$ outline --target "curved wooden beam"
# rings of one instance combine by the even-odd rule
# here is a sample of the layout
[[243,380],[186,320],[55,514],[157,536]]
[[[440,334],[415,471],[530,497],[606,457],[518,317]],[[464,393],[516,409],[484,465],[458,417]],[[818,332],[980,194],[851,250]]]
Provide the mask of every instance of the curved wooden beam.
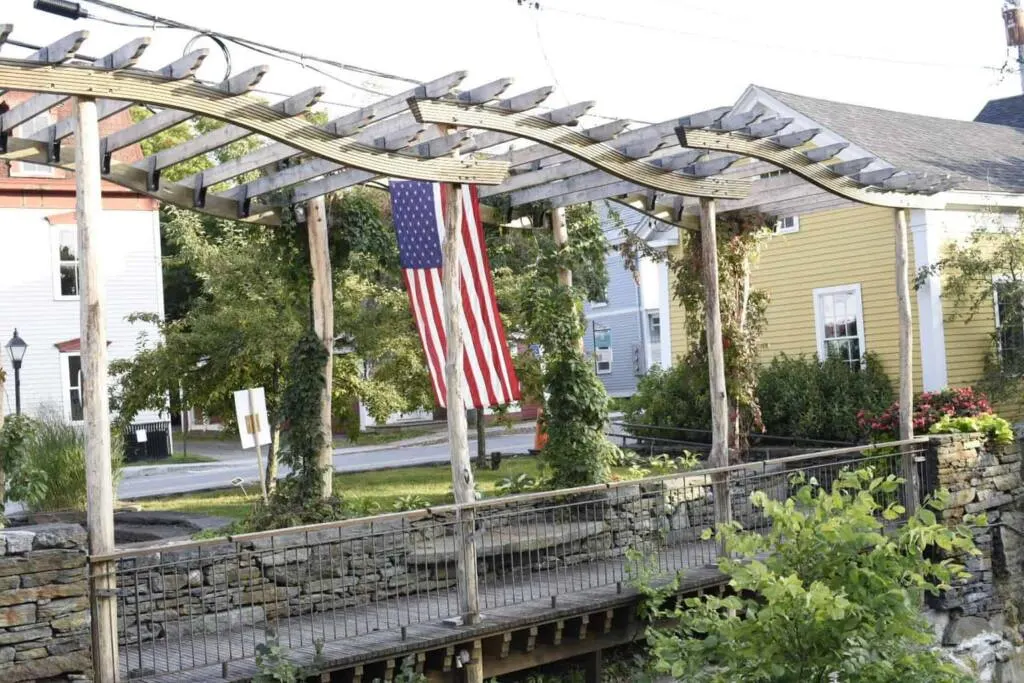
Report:
[[690,148],[734,153],[763,160],[788,170],[830,193],[862,204],[893,208],[941,209],[945,207],[946,201],[938,197],[914,194],[874,191],[862,186],[850,178],[838,175],[826,166],[811,160],[802,152],[782,146],[768,139],[755,139],[735,133],[702,129],[688,129],[681,127],[676,130],[681,145]]
[[673,194],[718,198],[743,198],[750,191],[750,181],[717,178],[699,179],[685,176],[644,161],[630,158],[606,144],[596,142],[577,131],[554,123],[538,116],[526,114],[510,114],[483,107],[465,107],[454,103],[410,98],[409,106],[417,120],[442,125],[469,127],[508,133],[544,144],[584,161],[599,169],[617,177],[644,187]]
[[442,182],[470,183],[489,185],[500,183],[507,174],[507,165],[501,162],[463,158],[426,159],[382,152],[351,140],[338,138],[321,128],[298,118],[287,117],[247,95],[233,96],[193,81],[166,81],[150,73],[133,70],[105,71],[74,65],[48,65],[36,67],[21,60],[0,59],[0,88],[38,92],[126,100],[190,112],[231,123],[313,155],[345,165],[395,177]]
[[[155,190],[149,188],[147,170],[112,160],[109,173],[103,173],[103,178],[134,192],[183,208],[196,210],[217,217],[274,226],[279,225],[280,221],[277,208],[254,204],[249,207],[250,214],[246,216],[239,215],[239,202],[232,199],[210,195],[201,209],[195,206],[193,188],[176,183],[164,182]],[[56,163],[48,159],[45,143],[21,138],[8,138],[7,151],[0,154],[0,159],[10,161],[20,161],[50,166],[75,172],[75,148],[62,148],[60,161]]]

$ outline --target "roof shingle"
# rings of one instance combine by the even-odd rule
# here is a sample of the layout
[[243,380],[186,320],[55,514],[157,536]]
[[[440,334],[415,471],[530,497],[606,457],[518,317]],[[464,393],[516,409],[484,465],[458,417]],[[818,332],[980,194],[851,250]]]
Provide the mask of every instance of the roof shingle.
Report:
[[1024,193],[1024,129],[989,123],[955,120],[904,113],[801,96],[756,86],[762,91],[892,165],[898,170],[934,174],[951,174],[958,181],[956,189]]

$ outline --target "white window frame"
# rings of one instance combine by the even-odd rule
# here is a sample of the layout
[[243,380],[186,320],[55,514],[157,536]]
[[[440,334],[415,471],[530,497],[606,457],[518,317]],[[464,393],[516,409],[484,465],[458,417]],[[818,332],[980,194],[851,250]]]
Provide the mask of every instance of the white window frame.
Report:
[[854,294],[857,318],[857,331],[862,367],[867,353],[865,338],[865,331],[861,285],[857,283],[851,284],[817,288],[813,290],[813,300],[815,319],[815,330],[819,360],[823,362],[827,359],[826,342],[824,331],[824,314],[822,301],[825,296],[840,294]]
[[[600,375],[611,374],[613,370],[613,364],[614,360],[612,330],[609,328],[601,328],[603,329],[593,331],[595,372]],[[597,331],[608,334],[608,347],[599,347],[597,343]],[[601,351],[607,352],[607,360],[601,360]],[[606,367],[602,368],[603,363]]]
[[778,219],[774,227],[774,234],[790,234],[798,232],[800,228],[799,223],[799,216],[795,215],[790,216],[785,216]]
[[[661,322],[660,309],[650,309],[646,311],[646,317],[648,341],[649,344],[660,344],[662,339],[663,330]],[[658,318],[658,337],[657,341],[653,340],[652,318]]]
[[[77,357],[81,360],[80,352],[76,351],[59,353],[61,382],[62,402],[65,417],[70,422],[79,425],[83,420],[73,420],[71,399],[70,395],[72,391],[69,363],[70,357]],[[77,389],[80,402],[84,407],[81,378],[81,370],[79,373],[79,383]]]
[[78,301],[81,294],[63,295],[61,288],[61,265],[68,262],[60,260],[60,240],[62,232],[68,232],[72,234],[75,247],[75,259],[77,287],[77,292],[81,292],[81,275],[80,266],[81,262],[77,242],[77,225],[60,224],[51,226],[50,241],[51,265],[54,301]]
[[[999,312],[998,288],[998,284],[1010,281],[1010,278],[1005,276],[993,276],[993,302],[994,322],[996,334],[997,353],[1000,363],[1002,363],[1003,352],[1002,339],[1000,333],[1002,325]],[[1024,348],[1019,351],[1024,353]]]
[[[54,167],[30,162],[12,161],[10,165],[10,176],[15,177],[30,177],[51,178],[56,177],[58,170]],[[54,123],[52,112],[46,111],[16,127],[14,136],[20,138],[26,138]],[[29,123],[38,121],[43,124],[38,128],[31,131],[26,128]]]

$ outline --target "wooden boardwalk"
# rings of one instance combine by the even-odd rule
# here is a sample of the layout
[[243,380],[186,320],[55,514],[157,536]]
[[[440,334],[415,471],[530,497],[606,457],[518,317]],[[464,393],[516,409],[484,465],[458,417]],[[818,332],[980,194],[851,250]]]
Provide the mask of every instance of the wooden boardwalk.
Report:
[[[256,648],[274,636],[296,664],[327,671],[371,660],[394,657],[468,641],[535,623],[550,621],[636,601],[638,594],[629,584],[637,569],[628,559],[621,557],[542,571],[513,572],[480,585],[482,623],[471,626],[445,624],[443,620],[458,616],[458,597],[454,588],[386,599],[365,604],[276,619],[204,633],[164,638],[120,647],[120,667],[125,680],[164,683],[250,680],[258,671],[255,664]],[[667,580],[683,569],[684,584],[692,587],[721,582],[721,576],[714,567],[715,543],[699,541],[666,548],[652,555],[646,569]]]

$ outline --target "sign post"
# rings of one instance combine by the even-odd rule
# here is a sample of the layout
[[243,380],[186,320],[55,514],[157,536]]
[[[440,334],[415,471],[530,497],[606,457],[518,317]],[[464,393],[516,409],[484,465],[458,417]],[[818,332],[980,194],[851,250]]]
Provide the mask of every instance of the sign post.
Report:
[[268,492],[263,465],[262,446],[270,444],[271,438],[264,390],[262,386],[234,392],[236,414],[242,449],[255,448],[261,493],[264,502],[268,502]]

